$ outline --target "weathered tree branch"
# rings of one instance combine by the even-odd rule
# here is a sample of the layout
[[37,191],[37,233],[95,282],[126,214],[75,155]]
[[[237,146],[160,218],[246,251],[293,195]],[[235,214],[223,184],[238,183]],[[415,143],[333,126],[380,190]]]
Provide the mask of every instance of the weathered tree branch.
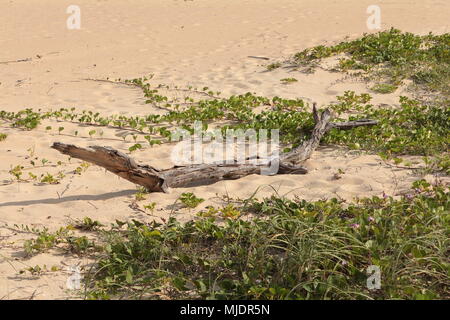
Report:
[[159,170],[147,165],[139,165],[132,158],[121,152],[108,147],[92,146],[87,149],[58,142],[53,143],[52,148],[62,153],[97,165],[125,179],[142,186],[152,192],[167,192],[169,187],[183,187],[195,184],[204,184],[222,180],[237,179],[253,174],[267,174],[267,168],[278,168],[269,174],[304,174],[308,171],[299,164],[310,158],[313,152],[318,146],[323,135],[332,128],[347,129],[358,126],[373,125],[378,122],[370,120],[353,121],[342,123],[331,123],[331,112],[327,109],[319,114],[314,105],[313,110],[315,125],[310,139],[291,151],[269,159],[263,159],[262,163],[256,164],[247,163],[241,164],[237,163],[229,164],[205,164],[177,167],[164,170]]

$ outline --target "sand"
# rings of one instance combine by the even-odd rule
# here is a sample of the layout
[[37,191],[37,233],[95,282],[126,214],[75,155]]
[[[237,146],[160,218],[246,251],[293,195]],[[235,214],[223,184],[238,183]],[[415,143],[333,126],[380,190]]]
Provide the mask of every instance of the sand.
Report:
[[[83,80],[87,78],[104,79],[128,79],[154,74],[153,83],[165,83],[170,85],[208,87],[227,96],[251,91],[259,95],[301,98],[323,105],[328,104],[345,91],[368,92],[366,84],[352,80],[340,81],[343,75],[320,70],[311,75],[289,73],[285,68],[265,73],[265,64],[289,57],[294,53],[311,46],[334,43],[347,37],[354,38],[368,31],[366,9],[373,1],[350,0],[342,1],[316,0],[205,0],[183,1],[153,0],[79,0],[75,2],[81,9],[81,30],[66,29],[66,9],[74,1],[56,0],[43,0],[36,2],[13,0],[2,6],[0,13],[0,110],[15,111],[30,108],[47,110],[63,107],[93,110],[106,114],[141,115],[158,111],[145,104],[140,90],[127,86]],[[398,194],[418,178],[409,171],[386,166],[378,156],[336,148],[320,147],[306,165],[310,171],[307,175],[265,176],[250,176],[234,181],[223,181],[208,186],[174,189],[169,194],[152,193],[139,205],[157,202],[155,213],[145,213],[130,207],[133,202],[136,186],[92,165],[82,175],[71,174],[80,162],[71,160],[48,147],[55,141],[87,146],[93,144],[107,145],[125,151],[132,145],[131,138],[125,143],[120,137],[121,131],[103,128],[103,136],[88,137],[90,128],[64,123],[65,130],[60,136],[54,129],[50,135],[43,125],[32,131],[20,131],[1,123],[0,130],[9,136],[0,146],[0,299],[63,299],[74,297],[75,293],[67,289],[68,265],[87,264],[87,260],[50,251],[30,258],[24,258],[23,241],[33,236],[5,226],[22,225],[48,228],[53,231],[77,219],[87,216],[105,223],[133,218],[149,221],[172,215],[183,221],[193,217],[195,212],[185,209],[173,211],[173,205],[182,192],[190,191],[205,199],[198,209],[211,205],[222,205],[224,196],[244,198],[256,193],[260,198],[275,193],[312,200],[334,197],[350,200],[357,197],[386,194]],[[448,14],[450,5],[449,1],[427,0],[412,3],[408,0],[379,1],[382,11],[382,29],[396,28],[421,34],[449,32]],[[61,160],[65,165],[30,170],[35,173],[63,171],[67,176],[58,185],[39,185],[31,183],[11,183],[10,167],[19,164],[29,168],[31,157],[45,158],[54,164]],[[136,159],[157,167],[169,167],[171,147],[166,145],[147,149],[133,154]],[[374,96],[373,102],[396,106],[400,94],[408,94],[401,89],[393,94]],[[57,266],[60,270],[35,276],[21,270],[36,265]],[[280,84],[280,79],[294,76],[300,81],[289,85]],[[340,180],[332,179],[339,169],[345,172]],[[254,59],[247,56],[263,56],[271,60]],[[75,130],[81,132],[77,138],[72,135]]]

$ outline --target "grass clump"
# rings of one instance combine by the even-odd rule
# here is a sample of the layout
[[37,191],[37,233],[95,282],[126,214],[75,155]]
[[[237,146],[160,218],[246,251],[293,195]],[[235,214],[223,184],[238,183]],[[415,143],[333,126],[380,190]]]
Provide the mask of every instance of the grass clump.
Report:
[[6,139],[7,138],[7,134],[1,133],[0,134],[0,141],[2,141]]
[[[119,222],[103,233],[105,251],[98,261],[98,269],[87,277],[87,297],[94,299],[125,298],[216,299],[449,299],[448,278],[449,221],[448,216],[450,193],[443,185],[432,185],[421,179],[410,193],[398,199],[386,196],[361,199],[356,203],[347,205],[335,199],[324,201],[311,202],[274,197],[259,201],[251,200],[240,206],[239,212],[256,216],[251,221],[245,221],[231,217],[221,223],[212,215],[182,224],[173,218],[164,225],[155,223],[145,224],[137,221]],[[381,271],[381,289],[369,290],[366,285],[367,267],[377,265]]]
[[373,91],[377,93],[386,94],[395,92],[395,91],[398,87],[394,85],[385,83],[380,83],[375,85],[370,89]]
[[283,83],[283,84],[287,84],[297,82],[299,81],[295,78],[284,78],[279,81]]
[[268,67],[266,67],[268,71],[271,71],[279,68],[283,65],[279,62],[274,62],[276,63],[272,63],[268,65],[266,66]]

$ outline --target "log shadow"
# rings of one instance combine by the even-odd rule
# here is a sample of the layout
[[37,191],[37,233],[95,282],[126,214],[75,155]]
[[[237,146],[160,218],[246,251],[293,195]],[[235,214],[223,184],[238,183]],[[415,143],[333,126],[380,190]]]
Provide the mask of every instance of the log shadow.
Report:
[[80,195],[66,196],[59,198],[52,198],[31,200],[21,201],[14,201],[10,202],[0,203],[0,207],[13,206],[25,206],[39,204],[59,204],[70,201],[91,201],[106,200],[118,197],[135,195],[136,191],[135,189],[126,190],[106,193],[98,195]]

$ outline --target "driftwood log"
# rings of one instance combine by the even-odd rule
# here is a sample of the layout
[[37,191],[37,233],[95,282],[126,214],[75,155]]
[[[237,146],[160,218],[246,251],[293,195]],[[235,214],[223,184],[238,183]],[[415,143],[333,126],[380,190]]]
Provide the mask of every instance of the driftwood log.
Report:
[[315,123],[311,138],[298,147],[275,158],[267,159],[264,163],[253,164],[249,163],[241,164],[205,164],[175,167],[163,170],[159,170],[147,165],[140,165],[127,155],[110,147],[92,146],[87,149],[59,142],[55,142],[51,147],[62,153],[97,165],[127,180],[144,187],[150,192],[167,192],[168,188],[181,187],[197,184],[204,184],[224,180],[238,179],[251,174],[259,174],[276,162],[277,171],[271,174],[304,174],[308,171],[300,164],[310,158],[311,154],[318,146],[323,135],[332,128],[345,129],[361,126],[374,125],[378,122],[371,120],[363,120],[335,123],[331,122],[332,116],[328,108],[319,114],[314,105],[313,112]]

